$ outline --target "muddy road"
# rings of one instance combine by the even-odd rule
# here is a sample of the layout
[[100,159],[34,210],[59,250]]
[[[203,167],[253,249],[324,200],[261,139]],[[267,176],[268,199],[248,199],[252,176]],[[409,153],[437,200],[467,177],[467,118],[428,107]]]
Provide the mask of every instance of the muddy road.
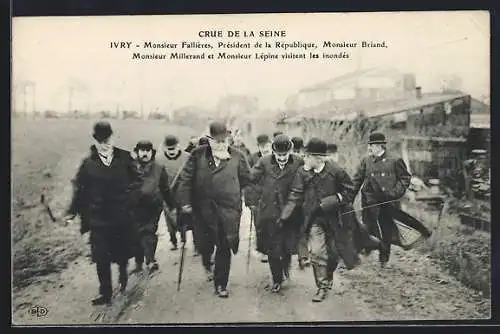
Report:
[[[161,270],[149,278],[146,274],[131,276],[128,291],[123,295],[117,292],[112,307],[92,307],[89,302],[97,294],[97,280],[94,267],[86,257],[75,262],[59,276],[47,277],[45,284],[33,284],[15,296],[13,324],[110,324],[228,323],[243,322],[282,322],[404,320],[430,319],[478,319],[488,317],[483,311],[488,300],[477,292],[467,288],[445,273],[427,257],[414,251],[404,252],[396,249],[388,267],[382,271],[378,267],[376,254],[364,258],[361,266],[351,271],[339,268],[334,278],[335,283],[327,299],[322,303],[313,303],[311,299],[315,291],[312,269],[299,270],[295,256],[290,279],[279,294],[270,293],[266,288],[270,280],[268,265],[259,261],[258,254],[253,251],[248,272],[246,267],[249,227],[249,211],[245,210],[242,218],[240,251],[233,257],[229,287],[229,299],[221,299],[215,295],[212,283],[207,281],[203,272],[200,256],[194,256],[190,233],[188,237],[182,285],[178,293],[176,285],[181,250],[171,251],[165,224],[162,217],[159,232],[160,236],[157,256]],[[113,281],[117,283],[117,268],[113,268]],[[130,261],[129,270],[135,265]]]

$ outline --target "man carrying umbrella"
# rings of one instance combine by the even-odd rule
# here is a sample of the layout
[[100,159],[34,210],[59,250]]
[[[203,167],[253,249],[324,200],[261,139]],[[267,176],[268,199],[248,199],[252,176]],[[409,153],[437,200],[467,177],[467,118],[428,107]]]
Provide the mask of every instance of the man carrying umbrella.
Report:
[[387,142],[384,134],[380,133],[373,133],[369,136],[368,147],[368,157],[363,158],[353,178],[355,196],[361,189],[361,199],[363,210],[362,212],[363,222],[368,228],[370,234],[378,237],[382,242],[379,247],[379,259],[382,269],[386,265],[389,260],[393,234],[396,230],[393,219],[394,209],[399,207],[399,201],[403,196],[410,185],[411,175],[408,171],[405,163],[402,158],[398,157],[387,152],[386,147]]

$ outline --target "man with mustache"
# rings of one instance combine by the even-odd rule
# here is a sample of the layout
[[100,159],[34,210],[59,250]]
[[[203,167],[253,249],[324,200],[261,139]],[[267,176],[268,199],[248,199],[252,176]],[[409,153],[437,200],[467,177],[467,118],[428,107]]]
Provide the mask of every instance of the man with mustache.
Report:
[[289,137],[285,135],[279,135],[274,138],[272,145],[272,153],[260,158],[251,171],[253,181],[261,183],[261,191],[258,209],[259,214],[258,223],[260,227],[261,251],[267,254],[273,282],[271,292],[276,293],[280,291],[284,278],[288,280],[292,254],[296,254],[297,238],[300,221],[289,216],[285,224],[279,224],[279,218],[290,192],[292,183],[297,172],[304,162],[299,156],[291,153],[293,145]]
[[[259,223],[257,207],[259,203],[262,189],[261,184],[257,183],[248,186],[244,191],[245,202],[247,206],[252,212],[254,219],[256,238],[256,247],[258,252],[261,253],[261,262],[266,263],[269,261],[265,250],[262,244],[262,232]],[[249,161],[250,167],[253,167],[261,157],[272,153],[271,142],[268,135],[262,134],[257,137],[257,141],[258,151],[250,155]]]
[[192,152],[184,169],[181,174],[178,192],[178,201],[184,213],[193,213],[196,225],[195,229],[199,247],[202,257],[202,263],[209,279],[212,280],[211,256],[215,246],[215,266],[213,272],[213,278],[216,295],[226,299],[229,295],[227,288],[230,273],[231,253],[236,254],[239,247],[239,232],[242,209],[242,191],[250,182],[250,172],[248,163],[244,153],[229,145],[228,140],[229,131],[223,122],[212,122],[209,127],[209,145],[198,147]]
[[287,203],[284,207],[276,224],[287,224],[297,206],[302,206],[306,222],[306,230],[309,236],[311,260],[316,284],[318,290],[313,298],[313,302],[322,302],[327,296],[327,292],[331,288],[333,280],[333,274],[342,258],[348,270],[352,269],[360,263],[353,237],[353,231],[356,223],[347,215],[341,215],[350,209],[354,195],[352,182],[348,174],[337,165],[327,160],[327,143],[319,138],[311,138],[306,147],[303,167],[296,173]]
[[141,272],[145,257],[148,272],[151,273],[159,269],[155,256],[158,241],[157,232],[159,219],[164,208],[164,202],[170,211],[175,210],[176,204],[171,194],[170,189],[169,178],[165,167],[155,161],[156,152],[151,141],[143,140],[137,143],[134,149],[136,156],[134,163],[135,170],[137,177],[133,195],[135,195],[134,202],[134,217],[136,221],[139,241],[138,249],[135,257],[136,267],[134,272]]
[[133,244],[135,232],[130,207],[130,193],[134,175],[130,153],[113,145],[111,124],[102,120],[94,125],[93,132],[94,143],[90,149],[90,155],[84,159],[80,166],[73,182],[74,188],[73,198],[65,219],[69,224],[77,214],[81,219],[81,227],[80,232],[83,234],[90,231],[90,240],[92,261],[96,263],[97,274],[99,281],[99,296],[91,301],[93,305],[111,304],[112,294],[111,263],[117,263],[119,267],[119,274],[120,290],[124,293],[128,280],[127,267],[128,261],[134,254]]

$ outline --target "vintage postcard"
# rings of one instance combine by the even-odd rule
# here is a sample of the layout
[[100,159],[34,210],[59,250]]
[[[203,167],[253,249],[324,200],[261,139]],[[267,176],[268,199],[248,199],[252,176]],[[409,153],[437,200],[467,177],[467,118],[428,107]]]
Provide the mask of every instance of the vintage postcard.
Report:
[[12,23],[12,321],[14,325],[185,324],[291,323],[489,319],[491,311],[490,224],[490,20],[488,11],[409,12],[51,17],[14,17]]

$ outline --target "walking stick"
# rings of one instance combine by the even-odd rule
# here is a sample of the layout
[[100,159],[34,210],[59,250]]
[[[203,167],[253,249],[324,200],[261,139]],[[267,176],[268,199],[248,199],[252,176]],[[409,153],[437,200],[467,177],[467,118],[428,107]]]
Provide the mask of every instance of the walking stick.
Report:
[[248,275],[249,269],[251,256],[252,238],[252,227],[254,219],[254,211],[252,208],[250,211],[251,215],[249,231],[249,239],[247,256],[246,271]]
[[183,268],[184,264],[185,251],[186,239],[186,226],[181,221],[181,214],[178,214],[178,220],[181,225],[180,231],[181,235],[181,244],[182,242],[181,249],[180,262],[178,276],[177,287],[177,291],[180,291],[180,287],[182,279]]

